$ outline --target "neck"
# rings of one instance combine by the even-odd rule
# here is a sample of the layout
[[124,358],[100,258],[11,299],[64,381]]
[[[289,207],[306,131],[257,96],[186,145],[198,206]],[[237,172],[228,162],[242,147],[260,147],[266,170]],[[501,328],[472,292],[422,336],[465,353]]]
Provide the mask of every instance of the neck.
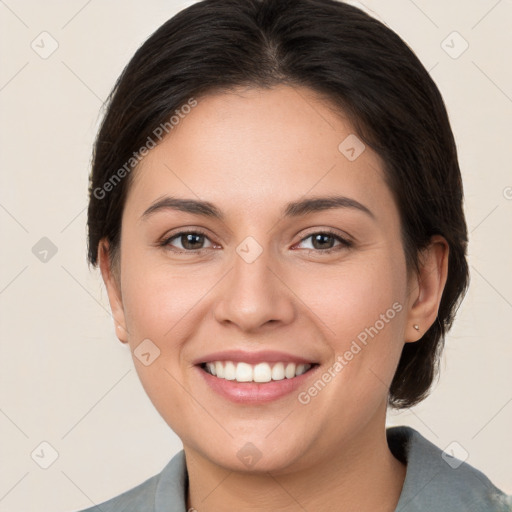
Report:
[[407,468],[393,456],[388,446],[384,424],[379,423],[379,429],[369,427],[352,439],[332,448],[323,460],[295,472],[290,468],[285,472],[248,473],[232,471],[218,466],[195,451],[185,446],[185,451],[189,481],[189,490],[187,498],[187,510],[224,512],[239,511],[262,512],[270,510],[278,512],[303,512],[307,510],[348,510],[393,512],[399,499]]

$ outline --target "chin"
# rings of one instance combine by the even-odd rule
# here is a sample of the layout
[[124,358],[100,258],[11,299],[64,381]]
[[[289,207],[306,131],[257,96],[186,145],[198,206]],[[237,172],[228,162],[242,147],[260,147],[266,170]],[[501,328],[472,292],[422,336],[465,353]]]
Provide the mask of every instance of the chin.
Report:
[[203,450],[198,450],[205,458],[209,459],[212,463],[234,472],[255,474],[262,473],[286,473],[298,470],[302,464],[298,463],[298,459],[304,455],[304,439],[299,440],[295,443],[288,440],[276,438],[271,442],[262,435],[261,437],[255,436],[245,436],[239,440],[234,439],[227,443],[222,443],[214,448],[210,445]]

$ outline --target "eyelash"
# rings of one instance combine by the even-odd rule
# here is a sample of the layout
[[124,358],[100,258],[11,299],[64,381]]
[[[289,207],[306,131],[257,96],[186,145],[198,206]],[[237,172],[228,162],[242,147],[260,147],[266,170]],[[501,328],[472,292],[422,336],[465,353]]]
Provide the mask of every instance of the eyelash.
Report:
[[[340,242],[340,244],[327,249],[304,249],[309,252],[313,252],[321,254],[329,254],[344,248],[348,249],[354,246],[352,242],[342,237],[335,232],[327,229],[328,230],[315,231],[302,238],[299,243],[301,243],[315,235],[321,234],[331,236]],[[198,249],[192,250],[182,250],[174,248],[170,245],[170,242],[185,235],[191,234],[204,236],[205,238],[209,239],[206,233],[199,229],[195,229],[194,231],[183,231],[166,238],[159,243],[160,246],[167,250],[180,254],[187,253],[189,254],[200,253],[209,249],[207,248]]]

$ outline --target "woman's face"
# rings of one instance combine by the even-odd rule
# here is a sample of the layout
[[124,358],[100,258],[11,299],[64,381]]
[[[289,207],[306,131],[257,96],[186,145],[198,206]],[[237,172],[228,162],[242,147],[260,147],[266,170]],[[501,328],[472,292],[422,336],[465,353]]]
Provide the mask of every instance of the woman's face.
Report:
[[[383,161],[368,147],[364,148],[346,119],[334,114],[310,89],[281,86],[269,90],[253,89],[204,97],[141,162],[130,190],[122,219],[120,280],[120,306],[113,308],[117,322],[124,326],[141,382],[158,411],[182,440],[187,450],[225,468],[283,471],[304,467],[332,456],[383,429],[388,391],[404,342],[411,341],[408,314],[417,295],[415,279],[407,280],[397,207],[383,177]],[[150,207],[170,196],[174,199],[208,203],[219,216],[203,206],[187,211],[169,206]],[[208,374],[200,363],[233,360],[234,366],[221,364],[230,379]],[[338,203],[324,209],[320,203],[301,208],[303,202],[321,198],[338,198]],[[303,375],[292,378],[293,367],[292,362],[315,365]],[[241,380],[276,378],[268,382],[237,382],[232,372]]]

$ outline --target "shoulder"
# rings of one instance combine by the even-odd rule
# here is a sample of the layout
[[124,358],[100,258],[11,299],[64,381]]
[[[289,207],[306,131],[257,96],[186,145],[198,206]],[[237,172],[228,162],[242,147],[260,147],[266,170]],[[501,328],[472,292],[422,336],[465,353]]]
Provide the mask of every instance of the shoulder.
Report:
[[114,512],[127,511],[153,512],[152,502],[154,501],[154,497],[160,474],[152,477],[135,487],[107,501],[79,512]]
[[451,453],[443,451],[412,428],[403,426],[387,428],[388,445],[395,456],[407,463],[406,477],[396,512],[417,512],[429,510],[452,512],[512,512],[512,498],[499,489],[481,472],[469,464],[458,459]]
[[161,472],[149,478],[135,487],[109,500],[78,512],[179,512],[184,512],[186,507],[185,502],[187,479],[184,451],[180,450],[170,461]]

